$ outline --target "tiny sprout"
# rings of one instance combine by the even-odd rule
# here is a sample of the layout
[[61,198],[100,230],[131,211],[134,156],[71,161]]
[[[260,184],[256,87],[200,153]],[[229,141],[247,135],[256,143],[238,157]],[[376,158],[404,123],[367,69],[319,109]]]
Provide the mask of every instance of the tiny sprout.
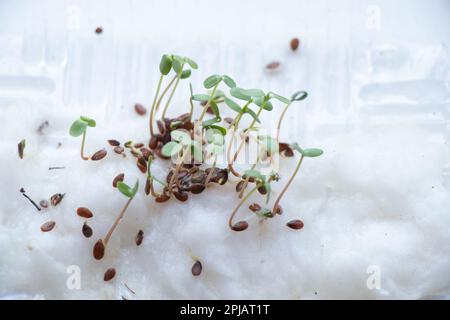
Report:
[[304,157],[317,157],[323,154],[323,150],[314,148],[310,149],[303,149],[296,143],[294,143],[290,145],[291,148],[300,153],[301,156],[297,165],[292,175],[289,179],[287,183],[282,190],[276,200],[272,211],[276,213],[279,211],[279,204],[284,194],[285,193],[292,182],[294,178],[298,172],[303,161]]
[[97,122],[93,119],[84,116],[80,116],[80,119],[75,120],[72,124],[69,131],[70,135],[74,137],[77,137],[82,135],[82,141],[80,154],[82,159],[85,160],[89,160],[89,157],[84,156],[84,148],[86,136],[87,127],[95,127]]

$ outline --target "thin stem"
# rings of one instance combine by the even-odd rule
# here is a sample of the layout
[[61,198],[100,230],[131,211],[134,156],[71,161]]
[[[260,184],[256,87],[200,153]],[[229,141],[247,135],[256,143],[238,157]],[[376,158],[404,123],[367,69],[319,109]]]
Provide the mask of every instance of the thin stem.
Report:
[[80,154],[82,159],[85,160],[89,160],[89,157],[84,156],[84,150],[86,135],[86,129],[83,133],[82,137],[82,141]]
[[215,154],[214,161],[212,167],[211,167],[209,172],[206,178],[205,182],[205,186],[207,186],[212,176],[214,170],[216,166],[217,156],[217,154]]
[[192,98],[189,99],[190,103],[190,108],[189,117],[189,121],[192,121],[192,119],[194,108]]
[[169,105],[176,90],[178,85],[181,78],[181,73],[177,76],[175,84],[167,101],[162,113],[161,118],[163,120],[164,120],[166,112],[167,112],[168,108]]
[[286,112],[288,108],[292,102],[289,102],[284,108],[279,118],[279,120],[277,126],[277,135],[276,139],[278,143],[279,142],[279,138],[281,125],[283,119]]
[[211,103],[214,98],[214,96],[220,83],[219,81],[214,87],[209,99],[205,105],[199,118],[197,121],[197,123],[201,123],[202,120],[205,115],[207,110]]
[[280,201],[284,194],[287,190],[297,173],[302,163],[304,156],[303,158],[303,154],[300,159],[294,172],[280,193],[277,199],[274,204],[272,211],[272,212],[276,212],[276,210],[278,206]]
[[234,209],[232,213],[229,218],[228,223],[229,227],[232,229],[233,229],[233,225],[232,221],[235,215],[244,202],[257,190],[258,186],[255,186],[252,190],[248,192],[246,196],[242,199]]
[[165,75],[161,74],[157,87],[157,89],[155,95],[150,112],[149,125],[150,133],[152,138],[154,136],[153,123],[154,116],[155,112],[155,109],[157,98],[158,97],[162,82],[164,76]]
[[[247,186],[249,182],[250,178],[250,176],[247,176],[244,181],[244,183],[241,191],[238,196],[239,198],[243,198],[242,197]],[[252,165],[251,170],[252,170],[256,167],[256,163]]]
[[177,79],[178,75],[175,75],[171,80],[164,90],[163,91],[160,96],[156,104],[155,108],[155,112],[159,109],[160,103],[161,105],[162,100],[176,79]]
[[104,239],[104,244],[106,248],[106,246],[112,235],[112,234],[122,219],[126,210],[134,197],[131,197],[127,202],[125,205],[117,218]]
[[178,158],[178,161],[177,161],[175,170],[173,174],[169,183],[169,194],[173,193],[172,192],[172,186],[176,180],[181,166],[183,163],[186,157],[186,155],[190,152],[187,152],[186,148],[181,152],[183,152],[182,156]]

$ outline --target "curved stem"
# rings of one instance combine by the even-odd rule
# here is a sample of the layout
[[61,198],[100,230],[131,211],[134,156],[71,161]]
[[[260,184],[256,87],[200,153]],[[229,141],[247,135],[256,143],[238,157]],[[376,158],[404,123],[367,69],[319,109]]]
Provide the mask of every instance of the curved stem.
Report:
[[217,154],[215,154],[215,156],[213,164],[206,178],[205,183],[205,187],[207,186],[212,176],[214,170],[216,166],[217,156]]
[[190,152],[187,152],[186,147],[183,151],[183,155],[180,157],[178,159],[175,170],[173,174],[169,183],[169,194],[172,194],[172,186],[178,177],[178,175],[180,168],[184,161],[186,157],[186,155]]
[[279,120],[277,126],[277,135],[276,139],[278,143],[279,142],[279,138],[281,125],[283,119],[286,112],[288,108],[292,102],[289,102],[285,107],[282,112],[279,118]]
[[272,211],[272,212],[276,212],[276,210],[278,206],[280,201],[284,194],[287,190],[297,173],[302,163],[304,156],[303,158],[303,154],[300,159],[294,172],[280,193],[274,204]]
[[170,95],[169,96],[165,106],[162,113],[161,118],[163,120],[164,120],[166,112],[167,112],[168,108],[179,83],[179,82],[181,78],[181,73],[177,76],[175,84],[172,90]]
[[157,86],[157,88],[153,102],[151,107],[150,114],[149,122],[149,126],[151,137],[154,137],[153,122],[155,111],[155,107],[157,99],[161,86],[163,78],[164,77],[162,73],[161,75]]
[[246,196],[242,199],[234,209],[228,220],[228,224],[231,229],[233,229],[233,225],[232,221],[235,215],[239,209],[246,200],[257,190],[258,186],[255,186],[252,190],[248,192]]
[[84,150],[86,135],[86,129],[83,133],[82,137],[82,141],[80,154],[82,159],[85,160],[89,160],[89,157],[84,156]]
[[112,235],[112,234],[122,219],[126,210],[131,202],[133,198],[132,196],[127,202],[125,205],[117,218],[104,239],[104,244],[106,248],[106,246]]
[[174,82],[177,78],[179,76],[175,75],[171,80],[167,86],[166,87],[161,94],[161,95],[158,100],[155,107],[155,112],[159,109],[160,103],[161,105],[162,100]]

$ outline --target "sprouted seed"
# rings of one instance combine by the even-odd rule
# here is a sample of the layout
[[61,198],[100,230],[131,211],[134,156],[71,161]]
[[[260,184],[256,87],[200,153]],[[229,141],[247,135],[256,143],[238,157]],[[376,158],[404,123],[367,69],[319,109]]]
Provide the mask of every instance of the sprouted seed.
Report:
[[84,153],[84,149],[86,137],[87,128],[90,127],[96,127],[96,121],[93,119],[84,116],[80,116],[80,118],[74,121],[71,126],[69,130],[69,134],[74,137],[82,136],[82,140],[80,154],[82,159],[85,160],[89,160],[89,157],[85,156]]

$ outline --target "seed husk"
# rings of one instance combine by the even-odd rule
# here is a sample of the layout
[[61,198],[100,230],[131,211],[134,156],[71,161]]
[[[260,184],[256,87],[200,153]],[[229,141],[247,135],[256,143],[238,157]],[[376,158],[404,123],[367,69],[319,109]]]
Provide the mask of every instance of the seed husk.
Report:
[[199,276],[201,274],[202,270],[202,266],[201,262],[197,260],[193,265],[191,271],[193,276]]
[[152,157],[152,153],[149,149],[145,148],[141,148],[140,150],[142,155],[146,161],[148,161],[150,157],[151,155]]
[[104,149],[102,149],[98,151],[92,155],[91,160],[96,161],[103,159],[107,154],[107,151]]
[[268,194],[267,193],[267,191],[264,185],[260,185],[262,186],[258,187],[258,192],[262,195]]
[[184,202],[188,200],[188,194],[186,192],[182,191],[174,191],[173,193],[176,199],[177,199],[182,202]]
[[240,221],[236,223],[232,226],[232,230],[237,231],[243,231],[247,229],[248,227],[248,223],[245,221]]
[[117,175],[113,180],[112,184],[115,189],[117,187],[117,183],[119,182],[123,182],[124,180],[124,173],[121,173]]
[[279,68],[280,64],[280,62],[276,61],[274,61],[266,65],[266,69],[271,70],[275,70]]
[[204,184],[196,183],[194,184],[193,184],[189,187],[189,191],[194,194],[199,194],[204,191],[205,187],[205,185]]
[[147,164],[145,158],[143,156],[139,156],[137,160],[137,165],[139,169],[142,173],[147,173]]
[[238,182],[236,186],[236,192],[241,192],[243,187],[244,187],[244,185],[245,181],[243,180],[242,180]]
[[146,114],[147,110],[146,109],[142,104],[136,103],[134,107],[137,114],[142,116]]
[[109,140],[108,141],[109,145],[112,146],[119,146],[120,144],[120,142],[116,140],[112,139],[111,139]]
[[294,153],[292,149],[290,148],[286,149],[282,154],[286,157],[293,157],[294,155]]
[[299,219],[289,221],[286,225],[290,228],[291,228],[295,230],[299,230],[303,228],[304,226],[304,225],[303,221]]
[[120,146],[116,146],[115,148],[114,146],[114,152],[118,154],[122,154],[124,152],[124,148]]
[[292,50],[292,51],[296,51],[298,49],[300,42],[301,41],[297,38],[293,38],[293,40],[292,38],[290,42],[290,46]]
[[23,159],[25,146],[26,145],[26,141],[27,140],[23,139],[18,143],[18,150],[19,158],[22,159]]
[[51,231],[55,226],[57,224],[53,221],[49,221],[42,224],[40,228],[42,232],[47,232]]
[[62,200],[65,195],[65,194],[58,193],[53,195],[52,195],[50,199],[50,202],[52,206],[55,206],[59,204]]
[[143,230],[139,230],[135,238],[135,242],[137,246],[140,246],[142,243],[144,237],[144,233]]
[[156,136],[152,136],[150,139],[148,147],[153,150],[157,148],[158,144],[158,138]]
[[48,208],[49,204],[47,200],[41,200],[39,203],[40,207],[46,209],[44,208]]
[[88,222],[84,222],[82,229],[82,231],[83,235],[87,238],[89,238],[93,235],[93,231],[91,227],[86,223]]
[[155,201],[158,203],[162,203],[167,201],[171,198],[168,195],[164,194],[162,194],[155,198]]
[[261,206],[259,204],[255,203],[254,203],[250,205],[249,208],[251,211],[256,212],[261,210]]
[[139,149],[143,147],[145,145],[142,143],[135,143],[134,146],[135,148]]
[[96,260],[100,260],[104,257],[105,251],[105,247],[102,239],[99,239],[95,244],[93,248],[93,255]]
[[157,124],[159,132],[162,134],[164,134],[166,130],[165,131],[165,126],[163,122],[161,120],[157,120]]
[[283,209],[282,209],[281,205],[277,205],[274,211],[275,214],[281,215],[283,213]]
[[93,217],[93,214],[90,209],[89,209],[85,207],[79,207],[77,210],[78,217],[79,216],[88,219]]
[[115,277],[116,273],[116,270],[113,268],[108,268],[105,273],[104,276],[104,281],[106,282],[111,280]]

